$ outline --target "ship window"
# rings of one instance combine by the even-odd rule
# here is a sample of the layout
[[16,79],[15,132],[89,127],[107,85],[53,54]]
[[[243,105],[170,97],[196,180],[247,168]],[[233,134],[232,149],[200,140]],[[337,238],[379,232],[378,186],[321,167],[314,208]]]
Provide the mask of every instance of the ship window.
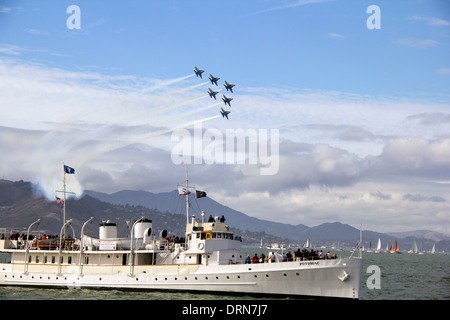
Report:
[[36,263],[39,263],[39,257],[40,256],[36,255],[35,260]]
[[56,260],[55,256],[52,256],[51,261],[52,264],[54,264]]
[[64,259],[62,255],[60,258],[60,263],[63,264]]
[[72,262],[72,258],[70,255],[68,258],[68,264],[71,264]]
[[46,256],[44,256],[44,263],[47,264],[48,262],[48,257]]
[[28,258],[28,263],[31,263],[32,259],[32,258],[31,254]]

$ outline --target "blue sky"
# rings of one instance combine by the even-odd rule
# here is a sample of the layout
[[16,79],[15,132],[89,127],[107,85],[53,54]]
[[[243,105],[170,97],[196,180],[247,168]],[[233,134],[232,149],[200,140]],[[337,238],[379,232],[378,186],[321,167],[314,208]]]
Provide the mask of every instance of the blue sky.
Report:
[[[226,1],[84,1],[33,2],[21,1],[2,1],[3,5],[12,11],[1,14],[1,41],[5,43],[44,51],[40,54],[34,51],[24,57],[45,61],[64,68],[91,68],[112,74],[130,74],[142,77],[172,78],[190,72],[192,64],[197,64],[210,71],[226,76],[245,86],[268,86],[334,90],[364,94],[442,97],[448,98],[449,77],[441,74],[450,68],[448,18],[450,9],[447,1],[326,1],[317,3],[306,1],[233,1]],[[66,8],[73,3],[81,8],[82,29],[68,31]],[[381,30],[370,30],[366,28],[367,6],[377,3],[381,10]],[[431,19],[440,19],[442,24],[433,25]]]
[[[424,228],[449,233],[450,165],[450,3],[437,0],[383,1],[350,0],[142,1],[14,1],[0,0],[0,164],[0,178],[29,180],[40,184],[50,199],[60,184],[60,165],[63,161],[78,170],[71,187],[80,193],[85,189],[108,192],[130,189],[156,192],[173,190],[176,182],[182,180],[185,168],[170,161],[174,143],[171,134],[181,128],[190,128],[201,120],[204,130],[212,129],[225,134],[228,129],[278,129],[280,134],[280,171],[272,176],[263,176],[251,165],[201,164],[190,167],[192,178],[216,200],[252,216],[296,224],[316,225],[323,222],[338,221],[379,231],[404,231]],[[211,100],[205,93],[210,83],[193,76],[194,65],[220,78],[220,89],[224,80],[235,84],[230,121],[217,118],[220,101]],[[369,30],[366,25],[369,5],[377,5],[381,11],[381,29]],[[81,29],[67,29],[67,7],[78,4],[81,14]]]

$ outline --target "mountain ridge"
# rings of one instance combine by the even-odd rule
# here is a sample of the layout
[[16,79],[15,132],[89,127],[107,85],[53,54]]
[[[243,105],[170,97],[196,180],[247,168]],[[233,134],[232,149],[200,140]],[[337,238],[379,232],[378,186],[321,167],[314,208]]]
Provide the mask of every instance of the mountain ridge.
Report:
[[[110,219],[118,223],[119,234],[126,236],[130,232],[126,230],[126,220],[132,220],[145,216],[154,221],[154,230],[167,229],[171,234],[184,235],[186,219],[184,197],[180,197],[176,191],[155,194],[144,191],[125,190],[110,195],[93,191],[87,191],[84,196],[79,199],[67,199],[67,217],[73,219],[74,230],[80,230],[83,223],[91,217],[96,217],[95,223]],[[325,223],[312,227],[301,225],[296,226],[280,223],[267,221],[248,216],[243,213],[223,205],[207,197],[198,199],[193,196],[189,198],[192,204],[190,213],[195,213],[197,219],[201,220],[200,207],[205,208],[206,212],[205,220],[211,215],[225,216],[227,223],[234,232],[246,239],[245,243],[257,245],[263,238],[266,246],[275,242],[304,244],[308,237],[314,245],[322,245],[354,247],[359,239],[359,230],[349,225],[337,221]],[[58,234],[62,224],[62,206],[33,193],[33,187],[31,182],[0,180],[0,228],[6,228],[20,227],[25,230],[34,221],[40,218],[41,222],[40,227]],[[377,239],[381,238],[383,244],[391,243],[400,236],[381,233],[363,229],[363,243],[367,248],[371,242],[374,246]],[[424,250],[429,250],[436,241],[432,239],[418,238],[405,234],[400,243],[401,250],[409,250],[414,240],[422,241]],[[450,251],[450,237],[446,235],[440,235],[440,240],[435,247],[439,251]],[[427,237],[430,232],[422,230],[420,234]],[[154,200],[144,204],[142,199],[146,200]]]

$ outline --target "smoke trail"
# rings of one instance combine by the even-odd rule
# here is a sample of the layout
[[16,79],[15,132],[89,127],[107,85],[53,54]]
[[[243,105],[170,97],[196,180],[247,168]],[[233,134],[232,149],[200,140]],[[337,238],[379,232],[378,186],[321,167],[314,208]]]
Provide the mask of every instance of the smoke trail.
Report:
[[[70,161],[70,165],[77,169],[81,167],[89,161],[98,157],[108,152],[150,139],[182,128],[187,128],[199,123],[213,120],[219,116],[202,119],[186,125],[170,129],[165,129],[130,140],[140,127],[131,127],[132,130],[120,134],[125,141],[105,141],[104,139],[110,136],[115,140],[119,137],[113,131],[120,127],[118,123],[112,120],[116,118],[122,122],[128,123],[135,118],[171,111],[183,104],[208,96],[207,93],[170,102],[155,106],[136,114],[125,118],[119,116],[142,107],[149,103],[154,102],[204,86],[207,82],[168,92],[154,98],[134,104],[131,100],[139,97],[143,94],[154,91],[184,80],[196,75],[190,75],[163,82],[157,85],[127,95],[116,101],[111,105],[106,104],[87,113],[81,112],[69,115],[65,120],[56,124],[52,131],[45,136],[34,154],[31,154],[29,159],[32,169],[36,168],[37,175],[35,181],[39,184],[41,192],[50,200],[55,200],[55,190],[60,190],[62,186],[62,161]],[[78,179],[79,175],[66,175],[68,187],[78,196],[82,196],[83,188]],[[80,121],[96,118],[106,122],[95,130],[92,130],[92,125],[87,122],[83,125]],[[188,114],[200,112],[200,110],[192,110]],[[212,105],[201,109],[201,110],[212,109]],[[104,108],[110,110],[105,115]],[[72,126],[75,121],[76,127]]]
[[216,115],[218,116],[214,116],[196,121],[179,127],[167,129],[160,130],[154,133],[146,135],[137,139],[130,141],[116,144],[106,148],[94,154],[92,154],[88,157],[83,159],[78,162],[78,165],[81,166],[90,161],[94,159],[99,157],[104,154],[115,150],[123,148],[130,145],[140,143],[152,138],[172,132],[177,130],[189,128],[201,123],[207,122],[218,118],[221,115]]

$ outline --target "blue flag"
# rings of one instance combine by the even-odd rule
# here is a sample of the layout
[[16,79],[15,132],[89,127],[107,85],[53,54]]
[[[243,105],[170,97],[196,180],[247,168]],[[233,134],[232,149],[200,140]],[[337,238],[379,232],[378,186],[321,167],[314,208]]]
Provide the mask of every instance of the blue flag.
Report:
[[75,173],[75,169],[72,168],[68,166],[64,165],[64,172],[68,174],[73,174]]

